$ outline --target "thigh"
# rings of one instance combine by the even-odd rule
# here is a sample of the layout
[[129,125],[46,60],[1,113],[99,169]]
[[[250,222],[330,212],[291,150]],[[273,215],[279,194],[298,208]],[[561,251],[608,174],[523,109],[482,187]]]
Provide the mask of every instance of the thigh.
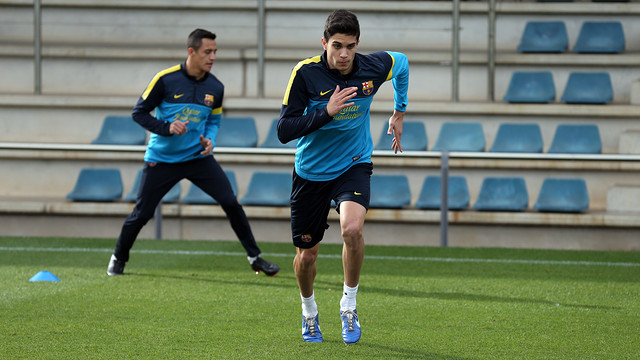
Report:
[[291,200],[291,222],[293,243],[296,247],[305,249],[312,248],[322,240],[325,230],[328,228],[327,219],[331,203],[331,182],[311,181],[302,178],[297,175],[294,170],[293,176]]
[[372,163],[361,163],[353,166],[346,172],[336,179],[331,195],[337,205],[336,209],[340,214],[341,204],[342,202],[349,201],[356,202],[368,210],[370,199],[370,180],[373,169]]
[[152,217],[156,207],[167,192],[177,183],[182,179],[181,164],[155,163],[145,163],[140,180],[140,186],[136,202],[136,210],[144,217]]

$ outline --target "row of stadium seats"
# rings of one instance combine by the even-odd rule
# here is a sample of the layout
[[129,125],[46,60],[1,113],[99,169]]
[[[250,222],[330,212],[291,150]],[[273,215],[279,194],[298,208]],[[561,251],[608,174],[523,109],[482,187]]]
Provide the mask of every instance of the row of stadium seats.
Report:
[[[571,72],[568,79],[562,96],[561,101],[568,104],[605,104],[610,103],[613,99],[613,88],[609,72]],[[555,101],[556,97],[556,89],[551,71],[517,71],[512,74],[507,91],[503,99],[507,102],[512,103],[549,103]]]
[[[591,124],[559,124],[556,130],[548,153],[601,153],[602,147],[598,126]],[[480,152],[485,151],[485,138],[481,122],[444,122],[432,151],[463,151]],[[493,152],[522,152],[539,153],[543,152],[543,140],[539,125],[531,123],[520,124],[504,123],[499,126],[493,145],[488,151]],[[105,120],[101,132],[93,144],[119,144],[142,145],[146,142],[146,132],[128,117],[109,116]],[[255,147],[259,141],[254,118],[223,118],[215,146],[224,147]],[[409,151],[426,151],[428,147],[426,129],[422,122],[405,120],[402,139],[403,149]],[[265,141],[260,145],[264,148],[295,148],[295,141],[284,144],[280,143],[276,135],[277,120],[274,120]],[[393,136],[387,134],[387,125],[383,124],[375,150],[390,150]]]
[[[590,21],[585,21],[582,25],[577,39],[572,51],[578,53],[622,53],[625,49],[625,38],[623,28],[621,23],[617,21],[600,22]],[[526,24],[520,43],[517,48],[518,52],[529,53],[558,53],[567,51],[569,47],[569,42],[566,27],[564,21],[531,21]]]
[[[472,209],[480,211],[522,211],[527,210],[529,199],[524,177],[486,177],[483,181],[480,192]],[[585,181],[579,178],[548,178],[544,181],[533,209],[548,212],[583,212],[589,209],[589,198]],[[118,201],[122,198],[123,187],[119,169],[112,168],[98,169],[88,168],[81,170],[73,191],[67,195],[67,200],[100,202]],[[288,206],[292,183],[291,174],[284,172],[254,172],[245,194],[240,200],[241,204],[259,206]],[[371,178],[371,208],[405,208],[411,206],[411,192],[406,175],[384,175],[374,174]],[[469,207],[470,199],[466,179],[462,176],[450,176],[448,184],[447,196],[448,208],[452,210],[464,210]],[[415,208],[438,210],[441,206],[441,178],[437,176],[426,176]],[[184,204],[216,204],[216,202],[195,185],[191,184],[187,193],[181,200]],[[180,202],[180,185],[178,184],[163,198],[163,202]],[[140,174],[140,172],[130,193],[123,199],[127,201],[135,201]],[[234,172],[226,172],[236,195],[237,189]]]

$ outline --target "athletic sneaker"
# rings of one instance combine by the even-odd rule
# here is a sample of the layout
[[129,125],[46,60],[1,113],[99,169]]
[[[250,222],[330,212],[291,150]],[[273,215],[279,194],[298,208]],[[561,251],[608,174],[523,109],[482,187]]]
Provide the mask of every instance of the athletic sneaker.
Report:
[[114,256],[116,255],[112,255],[110,259],[107,271],[107,275],[112,276],[123,275],[124,268],[126,263],[124,261],[120,261]]
[[357,310],[352,310],[341,311],[340,314],[342,322],[342,336],[344,343],[349,344],[357,343],[361,336],[361,330],[358,318]]
[[280,269],[278,265],[275,264],[265,260],[260,257],[256,257],[258,258],[252,263],[251,264],[252,269],[257,273],[255,274],[259,274],[260,271],[264,272],[266,275],[270,276],[274,276],[278,273]]
[[318,343],[323,342],[323,339],[318,320],[318,314],[314,317],[305,318],[303,314],[302,319],[302,334],[303,340],[307,342]]

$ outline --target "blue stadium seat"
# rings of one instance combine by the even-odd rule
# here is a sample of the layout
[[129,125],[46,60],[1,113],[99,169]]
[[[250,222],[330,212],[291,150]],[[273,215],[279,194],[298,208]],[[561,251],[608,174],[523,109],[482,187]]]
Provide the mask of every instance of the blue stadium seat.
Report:
[[[191,183],[186,195],[181,199],[181,203],[192,204],[218,204],[218,202],[193,183]],[[235,175],[233,171],[225,171],[225,174],[229,180],[233,191],[233,193],[237,195],[237,187]]]
[[[427,151],[427,135],[423,122],[417,121],[404,121],[401,142],[402,147],[404,151]],[[392,150],[392,145],[393,135],[387,135],[388,123],[385,122],[377,144],[374,150]]]
[[548,71],[534,72],[536,71],[528,72],[517,71],[512,74],[508,88],[503,100],[510,103],[549,103],[554,101],[556,97],[556,91],[552,73]]
[[255,172],[252,176],[247,190],[244,196],[240,201],[241,204],[246,205],[277,206],[288,206],[290,203],[290,198],[292,186],[292,175],[288,172]]
[[121,199],[123,191],[123,186],[121,176],[119,169],[111,168],[96,169],[86,168],[81,170],[78,177],[72,192],[66,196],[67,200],[82,202],[113,202]]
[[524,211],[528,206],[528,194],[524,178],[520,177],[488,177],[483,180],[480,192],[473,208],[480,211]]
[[530,153],[541,153],[543,150],[543,143],[541,131],[538,124],[514,124],[508,123],[506,124],[500,124],[493,145],[489,151],[492,152],[507,152]]
[[373,174],[371,177],[371,185],[370,208],[401,208],[410,205],[411,199],[411,194],[408,179],[405,175],[387,175]]
[[272,122],[265,141],[261,145],[261,147],[266,148],[296,148],[297,144],[297,140],[293,140],[283,145],[279,140],[277,136],[277,124],[280,119],[274,119]]
[[569,76],[561,101],[574,104],[605,104],[613,101],[613,89],[611,80],[608,72],[589,73],[579,72],[572,72]]
[[432,149],[434,151],[441,151],[446,150],[450,151],[473,152],[481,152],[485,151],[485,139],[481,123],[477,122],[454,123],[444,122],[441,128],[436,143]]
[[551,153],[569,153],[598,154],[602,152],[602,146],[598,128],[595,124],[561,124],[557,126],[552,143],[548,152]]
[[126,145],[144,145],[146,142],[146,131],[129,116],[107,116],[104,120],[100,131],[97,138],[91,142],[93,144]]
[[619,21],[603,22],[599,22],[585,21],[582,25],[575,45],[572,51],[579,53],[622,53],[625,49],[625,38],[622,25]]
[[[447,190],[448,196],[447,204],[449,210],[463,210],[468,208],[470,199],[466,178],[463,176],[450,176],[448,179],[448,186]],[[441,209],[441,176],[427,176],[424,181],[419,197],[415,205],[417,208],[424,209]]]
[[[137,173],[134,183],[131,189],[125,196],[123,200],[126,202],[136,202],[141,180],[142,172],[141,168]],[[181,191],[180,183],[178,183],[163,197],[162,202],[165,203],[173,203],[178,201],[180,197]]]
[[221,120],[220,125],[216,139],[216,147],[257,147],[258,138],[256,126],[254,118],[248,117],[223,117]]
[[538,199],[534,205],[534,209],[543,212],[570,212],[574,213],[587,211],[589,207],[589,197],[586,185],[585,180],[580,178],[566,179],[548,178],[544,180]]
[[550,21],[546,22],[530,21],[526,25],[519,45],[517,51],[525,53],[557,53],[566,51],[568,48],[568,37],[566,27],[564,21]]

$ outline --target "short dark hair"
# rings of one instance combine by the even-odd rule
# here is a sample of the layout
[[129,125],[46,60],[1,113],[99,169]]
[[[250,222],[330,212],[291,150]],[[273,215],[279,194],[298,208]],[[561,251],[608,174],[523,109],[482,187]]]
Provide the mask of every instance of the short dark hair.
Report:
[[355,36],[357,41],[359,40],[360,32],[359,22],[355,14],[347,10],[339,9],[332,12],[327,18],[324,29],[324,39],[328,41],[332,36],[338,33]]
[[202,39],[205,38],[215,40],[217,35],[207,30],[202,29],[198,28],[191,32],[189,35],[187,44],[189,48],[193,48],[197,51],[202,44]]

